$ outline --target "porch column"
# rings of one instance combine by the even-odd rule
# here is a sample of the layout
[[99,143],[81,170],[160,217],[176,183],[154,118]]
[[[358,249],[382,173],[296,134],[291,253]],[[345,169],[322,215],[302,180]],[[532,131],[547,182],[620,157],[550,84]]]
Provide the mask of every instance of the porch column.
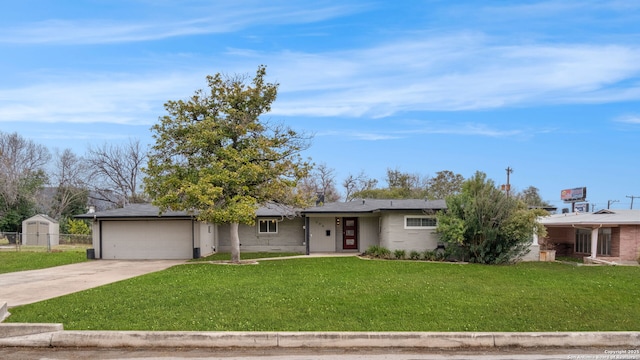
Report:
[[594,228],[592,229],[591,238],[591,257],[592,259],[596,259],[597,251],[598,238],[599,228]]

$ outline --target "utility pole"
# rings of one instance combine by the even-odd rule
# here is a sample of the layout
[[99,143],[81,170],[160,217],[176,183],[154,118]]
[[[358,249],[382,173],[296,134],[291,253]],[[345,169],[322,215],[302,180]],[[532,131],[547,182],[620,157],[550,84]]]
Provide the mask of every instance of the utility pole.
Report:
[[510,175],[513,171],[513,169],[509,167],[505,168],[507,176],[506,189],[506,193],[508,199],[510,195]]
[[616,202],[619,202],[619,200],[608,200],[607,205],[607,209],[610,209],[610,205]]
[[630,195],[632,196],[626,196],[627,198],[631,198],[631,202],[630,209],[633,209],[633,200],[636,198],[640,198],[640,196],[636,196]]

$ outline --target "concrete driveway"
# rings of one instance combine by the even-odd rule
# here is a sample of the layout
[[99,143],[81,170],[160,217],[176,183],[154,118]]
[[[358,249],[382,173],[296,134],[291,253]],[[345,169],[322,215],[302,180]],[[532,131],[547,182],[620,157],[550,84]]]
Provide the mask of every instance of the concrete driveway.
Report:
[[122,280],[166,269],[172,266],[185,263],[185,260],[146,260],[142,261],[128,260],[94,260],[86,262],[43,269],[0,274],[0,304],[6,302],[8,308],[53,298]]

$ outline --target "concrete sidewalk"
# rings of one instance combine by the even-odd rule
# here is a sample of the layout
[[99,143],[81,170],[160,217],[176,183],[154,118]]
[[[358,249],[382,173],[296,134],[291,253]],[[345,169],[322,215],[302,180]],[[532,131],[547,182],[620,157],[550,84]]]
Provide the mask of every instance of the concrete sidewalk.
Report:
[[185,260],[144,260],[140,261],[134,260],[94,260],[86,262],[42,269],[0,274],[0,307],[5,301],[9,308],[16,306],[32,303],[57,297],[118,281],[166,269],[172,266],[185,263]]

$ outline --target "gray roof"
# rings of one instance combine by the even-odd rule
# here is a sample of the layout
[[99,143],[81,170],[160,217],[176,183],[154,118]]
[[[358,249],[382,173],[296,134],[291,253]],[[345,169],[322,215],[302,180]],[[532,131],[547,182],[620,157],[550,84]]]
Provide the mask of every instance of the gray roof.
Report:
[[[303,214],[324,213],[370,213],[382,211],[435,210],[446,209],[446,204],[444,200],[437,200],[431,201],[419,199],[363,199],[346,202],[342,202],[328,203],[321,206],[312,207],[301,211],[284,205],[272,203],[259,207],[256,212],[256,217],[278,217],[282,216],[289,217],[296,216],[301,213]],[[94,219],[92,218],[155,218],[159,217],[170,218],[189,218],[191,215],[184,211],[168,211],[161,213],[158,207],[151,204],[130,204],[122,208],[114,209],[79,215],[74,216],[77,218]]]
[[318,206],[306,209],[302,211],[303,214],[324,213],[370,213],[384,211],[430,210],[441,210],[446,209],[446,202],[442,200],[406,199],[359,199],[347,202],[340,202],[328,203]]
[[613,210],[602,210],[591,213],[578,212],[580,213],[573,213],[557,214],[546,217],[540,220],[540,223],[547,226],[577,226],[584,225],[582,226],[619,225],[626,225],[633,224],[640,225],[640,210],[624,210],[617,209]]
[[146,203],[144,204],[130,204],[125,206],[125,207],[90,213],[74,216],[77,218],[155,218],[160,217],[185,218],[189,218],[190,216],[186,211],[168,211],[161,213],[159,207]]
[[[79,215],[74,216],[77,218],[85,218],[89,219],[98,218],[155,218],[159,217],[168,218],[190,218],[191,215],[185,211],[168,211],[160,213],[160,208],[151,204],[146,203],[144,204],[131,204],[127,205],[123,208],[114,209]],[[281,216],[295,216],[297,212],[293,209],[282,205],[272,204],[258,208],[256,214],[258,217]],[[193,214],[198,215],[197,212]]]

